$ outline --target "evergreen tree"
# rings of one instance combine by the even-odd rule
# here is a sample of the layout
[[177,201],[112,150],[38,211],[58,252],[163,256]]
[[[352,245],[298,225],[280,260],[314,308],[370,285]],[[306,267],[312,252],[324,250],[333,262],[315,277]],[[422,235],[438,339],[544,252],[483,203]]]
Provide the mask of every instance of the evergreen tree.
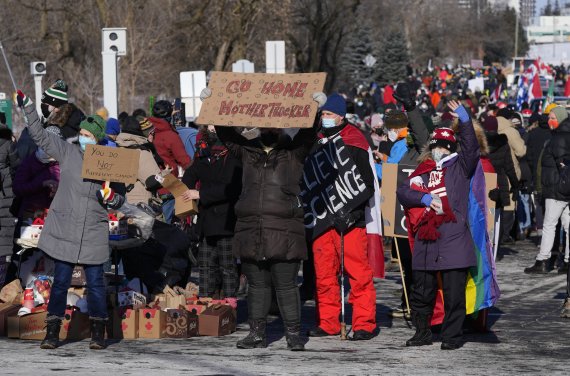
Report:
[[555,3],[554,8],[552,12],[552,15],[555,16],[560,16],[561,12],[560,5],[558,0],[556,0]]
[[410,63],[410,59],[404,35],[400,32],[395,31],[388,34],[384,40],[379,54],[376,73],[377,81],[384,84],[395,82],[405,79],[407,72],[406,66]]
[[553,13],[551,1],[549,0],[548,0],[546,5],[542,10],[542,15],[545,16],[552,16],[552,11]]
[[377,58],[375,51],[373,42],[371,40],[371,29],[366,25],[362,25],[353,32],[348,34],[347,40],[340,59],[340,69],[346,83],[352,86],[359,84],[369,84],[373,79],[374,68],[377,66],[377,62],[371,67],[366,66],[365,61],[366,56],[371,55],[375,58]]

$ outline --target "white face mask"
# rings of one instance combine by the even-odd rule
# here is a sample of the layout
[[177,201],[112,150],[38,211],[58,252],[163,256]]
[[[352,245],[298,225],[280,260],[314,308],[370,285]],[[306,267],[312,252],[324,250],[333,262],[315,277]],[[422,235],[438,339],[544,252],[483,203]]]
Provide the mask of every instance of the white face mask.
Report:
[[323,118],[321,119],[322,127],[325,128],[332,128],[336,126],[336,120],[333,118]]
[[398,132],[392,129],[389,130],[387,135],[389,140],[393,142],[397,141],[398,135],[399,132]]
[[444,158],[449,155],[449,153],[443,152],[440,150],[433,149],[431,152],[432,157],[435,162],[438,163]]

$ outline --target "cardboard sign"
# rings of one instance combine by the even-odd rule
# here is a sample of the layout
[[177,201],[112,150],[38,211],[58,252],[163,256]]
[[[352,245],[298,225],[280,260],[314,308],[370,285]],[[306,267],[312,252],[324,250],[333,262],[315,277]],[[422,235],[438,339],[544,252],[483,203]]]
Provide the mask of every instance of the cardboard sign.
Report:
[[85,179],[133,184],[137,181],[140,150],[124,148],[115,148],[97,145],[87,145],[84,157],[81,176]]
[[205,125],[218,125],[248,127],[292,128],[312,128],[318,105],[312,98],[313,93],[323,91],[327,73],[289,74],[273,74],[213,72],[208,86],[212,92],[212,96],[204,100],[197,123]]
[[403,206],[398,201],[396,195],[397,188],[414,172],[417,166],[413,165],[384,163],[382,166],[382,188],[381,192],[382,212],[382,218],[384,229],[384,236],[395,237],[403,237],[407,238],[408,235]]
[[175,199],[175,215],[180,218],[181,218],[187,215],[193,215],[198,213],[198,209],[196,200],[192,200],[188,202],[183,200],[182,194],[189,189],[186,185],[179,180],[173,175],[169,174],[164,178],[163,187],[171,192]]
[[349,152],[340,136],[338,136],[321,146],[307,158],[304,166],[303,177],[301,183],[301,192],[302,204],[304,211],[304,223],[307,234],[310,239],[314,239],[332,226],[334,218],[342,212],[347,213],[366,202],[369,196],[365,193],[366,187],[355,164],[351,158]]
[[7,325],[8,317],[12,316],[16,316],[18,312],[21,307],[20,305],[16,305],[10,302],[6,303],[0,303],[0,336],[7,336]]

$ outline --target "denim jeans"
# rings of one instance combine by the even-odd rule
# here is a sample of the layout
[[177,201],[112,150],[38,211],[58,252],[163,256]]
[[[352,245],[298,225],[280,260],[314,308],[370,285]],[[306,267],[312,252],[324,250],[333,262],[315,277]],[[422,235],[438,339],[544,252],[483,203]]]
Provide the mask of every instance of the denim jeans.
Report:
[[517,217],[519,224],[519,232],[522,232],[531,226],[530,198],[530,194],[526,193],[520,193],[518,199],[517,213]]
[[[107,310],[105,285],[103,268],[103,264],[97,265],[82,265],[84,269],[87,283],[87,299],[89,314],[90,318],[97,318],[106,319],[108,316]],[[52,286],[48,308],[48,312],[49,316],[64,317],[66,307],[68,290],[71,284],[72,274],[75,265],[71,263],[55,260],[54,282]]]
[[162,202],[162,210],[164,218],[164,222],[171,225],[174,214],[175,205],[175,201],[174,199],[170,199]]

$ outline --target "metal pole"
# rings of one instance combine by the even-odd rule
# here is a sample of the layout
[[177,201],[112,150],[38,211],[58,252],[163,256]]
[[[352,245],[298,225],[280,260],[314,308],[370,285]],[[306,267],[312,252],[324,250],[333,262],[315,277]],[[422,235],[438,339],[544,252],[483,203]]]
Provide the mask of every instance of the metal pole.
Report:
[[340,254],[341,262],[341,282],[340,280],[341,286],[341,340],[346,340],[347,336],[345,318],[345,303],[344,280],[344,231],[342,231],[340,240],[341,244],[341,250]]
[[401,278],[402,280],[403,290],[405,299],[407,314],[411,316],[411,311],[409,301],[403,270],[401,260],[399,249],[398,241],[398,238],[394,236],[393,240],[395,244],[396,251],[398,259],[398,263],[400,271]]
[[102,51],[103,69],[103,83],[104,105],[108,112],[110,117],[117,118],[118,110],[118,91],[117,68],[117,53],[114,51]]
[[36,110],[39,114],[43,113],[41,111],[41,106],[42,86],[42,82],[43,76],[41,75],[34,75],[35,93],[35,100]]
[[11,70],[10,66],[8,62],[6,54],[4,50],[4,48],[1,42],[0,43],[0,49],[2,52],[3,57],[11,80],[14,88],[14,91],[17,91],[17,87]]

